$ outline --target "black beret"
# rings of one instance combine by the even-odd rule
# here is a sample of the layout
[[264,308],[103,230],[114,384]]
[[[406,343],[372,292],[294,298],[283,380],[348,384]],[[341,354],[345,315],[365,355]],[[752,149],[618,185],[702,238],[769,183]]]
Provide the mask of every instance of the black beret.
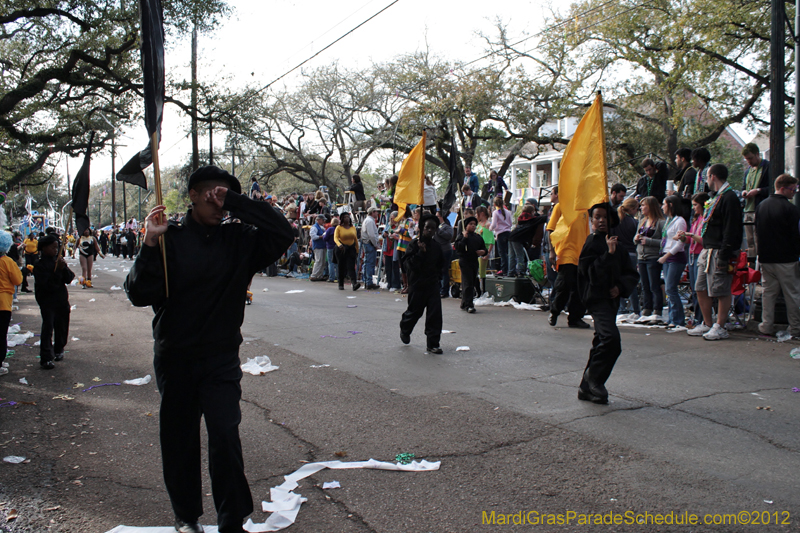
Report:
[[226,171],[218,167],[209,165],[198,168],[189,178],[188,183],[188,190],[195,189],[199,183],[207,181],[221,181],[227,183],[229,189],[239,194],[242,192],[240,183],[236,178]]

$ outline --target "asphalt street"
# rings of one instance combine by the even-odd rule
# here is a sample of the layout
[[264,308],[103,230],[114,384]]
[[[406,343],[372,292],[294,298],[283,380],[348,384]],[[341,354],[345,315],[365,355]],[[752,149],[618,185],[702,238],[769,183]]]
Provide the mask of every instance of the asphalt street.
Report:
[[[393,461],[398,452],[441,463],[439,471],[407,473],[366,470],[324,470],[300,482],[299,492],[307,499],[289,532],[472,532],[508,528],[525,531],[797,531],[800,496],[798,431],[800,363],[788,354],[797,345],[738,331],[727,341],[711,342],[658,328],[622,328],[623,353],[607,385],[612,403],[604,407],[576,400],[577,388],[588,354],[593,331],[548,326],[546,313],[502,307],[480,307],[474,316],[459,311],[457,300],[444,299],[443,355],[426,354],[421,322],[407,347],[399,341],[399,321],[407,300],[386,291],[339,291],[335,284],[256,276],[253,283],[255,302],[247,308],[241,358],[268,355],[279,369],[263,376],[244,376],[241,431],[247,472],[255,503],[254,522],[264,522],[259,502],[269,499],[269,489],[307,461]],[[2,456],[25,456],[23,464],[0,463],[0,531],[106,532],[116,526],[170,526],[172,517],[162,480],[158,439],[158,394],[154,384],[135,386],[116,383],[152,374],[151,310],[131,307],[120,287],[131,261],[98,260],[94,289],[71,288],[71,339],[65,359],[52,372],[39,371],[36,346],[15,346],[9,374],[0,378],[0,445]],[[536,513],[617,516],[696,514],[698,525],[608,524],[580,525],[574,517],[569,524],[501,525],[497,517],[519,514],[535,521]],[[11,322],[38,334],[40,321],[33,295],[23,295]],[[202,523],[216,523],[209,488]],[[342,488],[322,490],[323,482],[336,480]]]

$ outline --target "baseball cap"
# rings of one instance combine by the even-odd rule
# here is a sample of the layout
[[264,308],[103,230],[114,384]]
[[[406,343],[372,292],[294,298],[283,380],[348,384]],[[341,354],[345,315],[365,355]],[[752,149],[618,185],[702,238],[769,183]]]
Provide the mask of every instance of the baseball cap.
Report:
[[241,185],[236,178],[226,171],[215,166],[208,165],[199,168],[189,177],[188,184],[188,190],[194,189],[200,183],[207,181],[221,181],[227,183],[229,189],[241,195]]

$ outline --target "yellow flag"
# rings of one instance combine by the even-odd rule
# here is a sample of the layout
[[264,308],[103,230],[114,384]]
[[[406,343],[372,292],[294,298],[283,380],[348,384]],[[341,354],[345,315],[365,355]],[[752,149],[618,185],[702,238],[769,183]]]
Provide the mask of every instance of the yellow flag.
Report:
[[580,212],[587,210],[595,204],[608,201],[608,187],[606,153],[603,119],[602,95],[598,92],[595,101],[583,117],[567,147],[564,152],[559,173],[559,195],[563,220],[569,225],[574,221]]
[[394,198],[394,202],[398,207],[398,216],[396,220],[400,220],[405,212],[407,204],[421,205],[423,201],[425,158],[426,133],[424,130],[420,141],[409,153],[402,163],[395,190]]

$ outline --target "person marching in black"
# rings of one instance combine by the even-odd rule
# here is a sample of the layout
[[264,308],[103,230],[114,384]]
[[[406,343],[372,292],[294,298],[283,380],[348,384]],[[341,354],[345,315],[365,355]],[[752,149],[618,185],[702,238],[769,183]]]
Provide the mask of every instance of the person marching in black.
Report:
[[478,257],[485,256],[487,252],[483,238],[474,232],[478,223],[477,218],[473,216],[469,216],[464,221],[464,230],[457,238],[455,242],[455,248],[459,255],[459,265],[461,273],[462,296],[461,309],[471,313],[476,313],[473,300],[474,296],[474,290],[478,272]]
[[600,203],[590,207],[589,212],[593,233],[588,236],[580,255],[578,269],[578,287],[579,293],[594,321],[595,332],[589,358],[579,388],[578,399],[600,404],[608,404],[608,394],[605,384],[621,352],[621,337],[615,321],[621,297],[628,297],[636,287],[639,277],[631,262],[628,254],[618,242],[618,236],[608,236],[608,230],[620,223],[616,211],[607,203]]
[[420,222],[421,232],[419,237],[411,242],[402,259],[409,279],[408,306],[402,317],[400,324],[400,339],[405,344],[409,344],[411,333],[424,312],[426,312],[425,333],[427,340],[427,351],[434,354],[441,354],[440,340],[442,327],[442,313],[440,289],[440,277],[442,269],[443,257],[441,246],[432,240],[439,226],[437,218],[432,215],[425,215]]
[[[145,235],[142,247],[125,282],[127,295],[134,306],[152,306],[155,312],[153,324],[156,380],[161,397],[160,434],[165,482],[176,519],[176,530],[182,533],[202,533],[198,520],[202,514],[201,455],[200,419],[204,417],[208,435],[208,452],[213,496],[220,533],[243,532],[242,520],[253,511],[251,492],[245,474],[239,431],[242,374],[239,353],[247,287],[254,275],[276,261],[291,245],[294,237],[290,223],[267,202],[253,200],[241,194],[241,184],[230,173],[213,166],[203,166],[190,176],[188,186],[192,207],[181,223],[167,222],[164,205],[153,207],[145,221]],[[166,278],[159,241],[163,235],[167,263]],[[242,223],[221,224],[225,211]]]
[[42,369],[49,370],[55,368],[54,361],[61,361],[64,356],[64,350],[67,343],[70,317],[70,306],[67,285],[74,279],[75,275],[66,264],[64,258],[59,256],[60,243],[56,234],[48,234],[39,239],[38,248],[41,253],[41,257],[34,267],[33,272],[35,283],[35,298],[40,308],[42,319],[42,325],[40,341],[40,365]]

